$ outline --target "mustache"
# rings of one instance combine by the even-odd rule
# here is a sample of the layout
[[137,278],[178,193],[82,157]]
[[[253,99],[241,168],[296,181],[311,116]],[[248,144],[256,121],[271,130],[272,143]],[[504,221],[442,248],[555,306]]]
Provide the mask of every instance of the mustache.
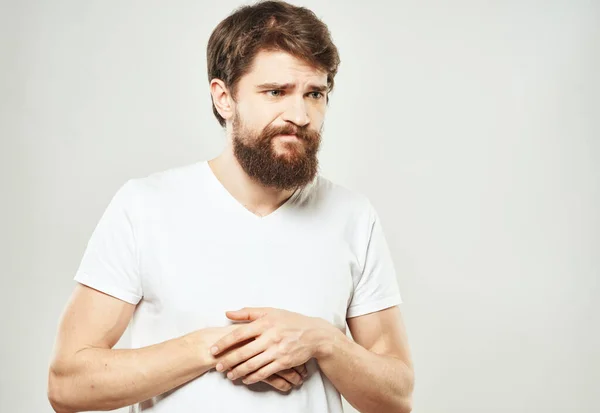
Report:
[[311,130],[306,127],[296,127],[292,125],[284,125],[282,126],[270,126],[265,128],[262,135],[265,140],[270,140],[280,135],[294,135],[301,140],[306,141],[313,141],[318,138],[320,132]]

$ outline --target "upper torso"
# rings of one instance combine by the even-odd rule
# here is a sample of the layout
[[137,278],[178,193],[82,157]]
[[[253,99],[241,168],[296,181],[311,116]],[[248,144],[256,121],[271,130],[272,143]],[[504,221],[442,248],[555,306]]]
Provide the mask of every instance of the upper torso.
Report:
[[[141,296],[131,326],[132,347],[137,348],[168,340],[201,328],[230,325],[224,312],[245,307],[274,307],[324,319],[345,332],[348,309],[352,306],[354,293],[361,276],[372,223],[367,200],[320,177],[294,195],[276,211],[263,218],[254,215],[235,200],[216,179],[205,161],[133,181],[130,189],[135,190],[136,208],[132,218],[135,234]],[[212,371],[168,393],[131,407],[132,412],[181,412],[342,413],[341,397],[313,359],[308,362],[309,374],[301,387],[285,395],[263,383],[249,386],[228,380],[223,373]]]

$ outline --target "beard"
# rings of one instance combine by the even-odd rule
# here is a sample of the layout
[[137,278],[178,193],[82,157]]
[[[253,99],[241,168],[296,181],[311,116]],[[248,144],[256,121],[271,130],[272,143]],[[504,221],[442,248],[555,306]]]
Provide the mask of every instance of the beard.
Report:
[[[317,154],[319,150],[321,141],[321,133],[304,127],[298,127],[292,124],[277,126],[269,125],[259,132],[251,130],[244,125],[236,111],[232,125],[232,135],[234,155],[242,168],[250,178],[266,187],[282,190],[289,190],[304,186],[312,181],[318,172],[318,161]],[[279,151],[275,148],[277,144],[273,141],[280,135],[294,135],[299,139],[294,141],[284,141],[277,143],[283,148]]]

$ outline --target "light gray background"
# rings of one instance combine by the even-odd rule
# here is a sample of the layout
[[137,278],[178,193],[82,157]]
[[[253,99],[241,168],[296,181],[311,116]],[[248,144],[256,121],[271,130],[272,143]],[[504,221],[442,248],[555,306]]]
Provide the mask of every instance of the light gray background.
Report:
[[[300,1],[328,23],[343,58],[328,114],[321,157],[323,175],[369,196],[379,212],[393,253],[405,302],[403,306],[417,373],[415,413],[569,412],[588,413],[600,411],[599,303],[600,254],[600,6],[598,1],[327,1]],[[1,265],[0,412],[50,412],[46,396],[47,367],[59,316],[74,285],[72,280],[89,236],[111,197],[124,180],[218,155],[224,136],[211,112],[205,65],[205,47],[211,30],[239,1],[25,1],[3,2],[0,11]]]

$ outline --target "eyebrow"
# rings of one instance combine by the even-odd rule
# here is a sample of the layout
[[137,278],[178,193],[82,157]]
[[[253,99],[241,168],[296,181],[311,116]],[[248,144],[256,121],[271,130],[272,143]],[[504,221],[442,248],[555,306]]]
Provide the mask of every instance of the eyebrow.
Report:
[[[264,90],[292,90],[296,88],[296,84],[286,83],[283,84],[279,83],[262,83],[264,84],[256,85],[257,89]],[[325,92],[329,90],[327,85],[317,85],[311,84],[308,88],[313,91]]]

